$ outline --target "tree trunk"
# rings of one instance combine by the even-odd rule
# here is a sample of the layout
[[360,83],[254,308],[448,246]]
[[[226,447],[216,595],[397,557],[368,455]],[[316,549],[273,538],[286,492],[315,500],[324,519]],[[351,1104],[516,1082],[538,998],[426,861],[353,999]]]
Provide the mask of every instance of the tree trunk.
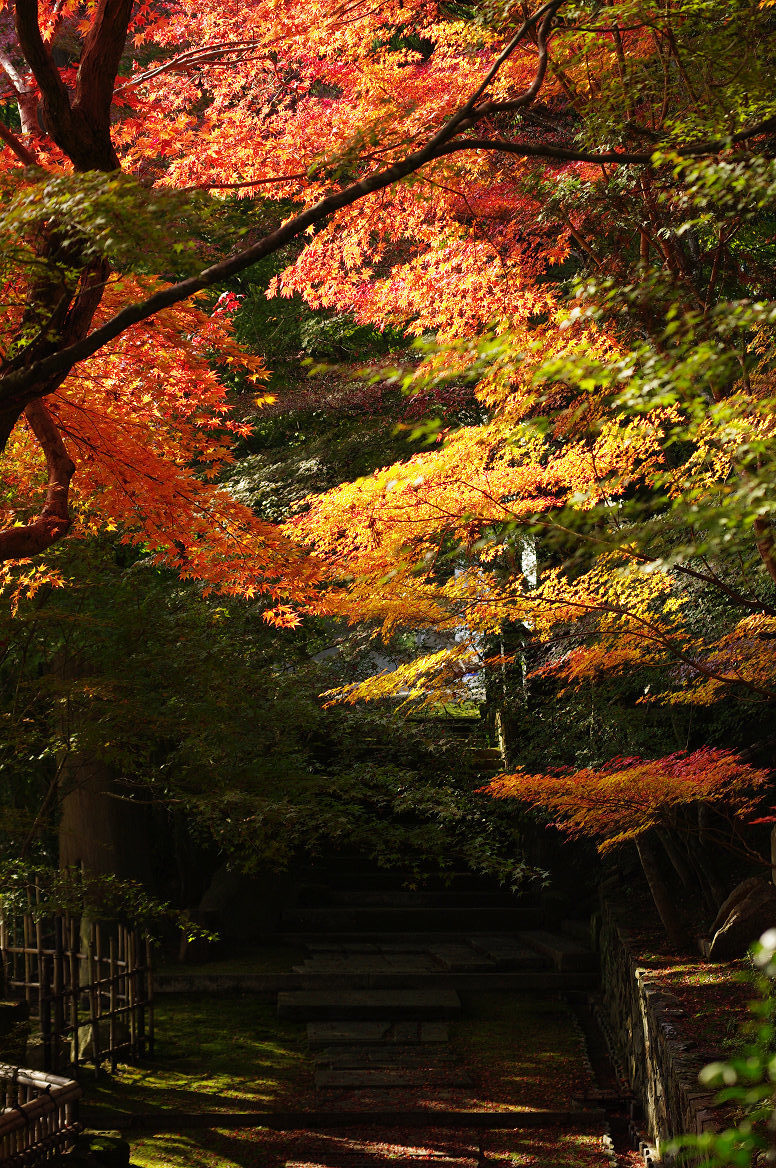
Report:
[[59,859],[61,867],[77,867],[96,875],[115,875],[121,878],[138,880],[148,888],[152,880],[151,861],[148,844],[150,838],[147,809],[132,803],[124,794],[111,769],[103,763],[76,756],[63,769],[63,787],[64,793],[59,831]]
[[690,947],[690,939],[683,921],[677,909],[675,900],[664,881],[655,849],[647,833],[636,837],[635,843],[644,873],[646,878],[657,910],[671,945],[681,952],[686,952]]
[[684,888],[694,892],[697,888],[697,879],[688,861],[682,853],[681,848],[674,837],[670,828],[658,828],[657,833],[664,850]]
[[707,802],[703,801],[698,804],[698,844],[696,850],[696,861],[708,884],[715,902],[714,907],[716,911],[726,898],[729,890],[716,872],[714,865],[714,843],[710,849],[708,832],[713,811]]

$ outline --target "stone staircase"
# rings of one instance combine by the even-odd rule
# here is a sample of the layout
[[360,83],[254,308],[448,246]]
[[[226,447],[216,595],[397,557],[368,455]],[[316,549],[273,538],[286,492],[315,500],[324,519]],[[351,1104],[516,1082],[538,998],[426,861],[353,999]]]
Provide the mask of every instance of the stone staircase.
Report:
[[467,1086],[471,1081],[466,1069],[458,1066],[449,1041],[449,1022],[461,1014],[460,990],[507,988],[547,991],[590,988],[597,979],[597,961],[580,928],[557,931],[543,929],[540,908],[481,885],[474,877],[458,876],[446,887],[416,892],[384,881],[383,875],[352,872],[325,886],[306,890],[301,903],[284,914],[284,938],[306,948],[305,960],[293,967],[294,986],[278,993],[278,1016],[307,1023],[308,1042],[314,1052],[316,1089],[323,1094],[339,1088],[372,1092],[421,1086],[425,1088]]

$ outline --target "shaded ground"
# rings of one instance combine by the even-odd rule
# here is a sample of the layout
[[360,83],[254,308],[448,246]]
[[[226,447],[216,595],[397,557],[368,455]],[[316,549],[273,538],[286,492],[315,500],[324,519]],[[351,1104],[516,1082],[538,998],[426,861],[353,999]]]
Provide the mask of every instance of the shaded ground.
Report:
[[313,1064],[307,1048],[304,1025],[278,1020],[274,996],[254,994],[204,995],[167,995],[157,1001],[157,1054],[138,1066],[122,1066],[115,1077],[106,1074],[87,1087],[85,1117],[90,1126],[120,1125],[120,1112],[190,1111],[242,1111],[342,1107],[364,1110],[374,1107],[446,1107],[478,1110],[571,1108],[589,1079],[566,1002],[556,997],[502,991],[467,995],[464,1016],[452,1025],[452,1042],[463,1064],[472,1072],[473,1088],[405,1089],[369,1093],[363,1090],[314,1091]]
[[308,955],[305,947],[279,943],[226,944],[217,951],[217,955],[199,962],[163,962],[155,968],[155,975],[178,977],[201,976],[268,974],[285,973]]
[[582,1058],[581,1044],[567,1005],[562,998],[505,991],[464,995],[464,1016],[452,1026],[453,1042],[478,1085],[476,1092],[468,1091],[462,1105],[473,1109],[526,1108],[556,1109],[571,1108],[589,1084],[589,1074]]
[[183,1164],[195,1168],[266,1168],[287,1163],[294,1168],[386,1168],[397,1162],[444,1168],[475,1168],[488,1165],[498,1168],[602,1168],[608,1163],[603,1154],[600,1132],[572,1133],[552,1128],[524,1132],[477,1133],[434,1130],[387,1133],[367,1130],[323,1135],[306,1132],[278,1133],[265,1130],[207,1131],[150,1137],[133,1142],[133,1163],[140,1168],[179,1168]]

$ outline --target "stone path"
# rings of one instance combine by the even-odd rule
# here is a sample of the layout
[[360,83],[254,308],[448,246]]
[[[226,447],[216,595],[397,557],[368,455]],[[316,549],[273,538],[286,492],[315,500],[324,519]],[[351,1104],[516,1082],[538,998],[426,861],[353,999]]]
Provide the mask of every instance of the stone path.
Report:
[[[292,972],[301,976],[304,988],[281,990],[277,996],[279,1017],[304,1021],[315,1062],[315,1084],[322,1106],[351,1105],[360,1091],[372,1106],[389,1106],[392,1091],[421,1087],[425,1095],[441,1092],[437,1104],[451,1103],[447,1089],[472,1086],[471,1072],[460,1064],[449,1042],[448,1021],[461,1015],[461,1000],[454,984],[457,978],[483,976],[487,985],[494,973],[535,974],[539,981],[553,974],[592,973],[596,959],[581,938],[539,930],[540,918],[535,906],[517,904],[504,893],[468,889],[427,891],[418,895],[403,890],[365,887],[363,878],[352,878],[348,886],[318,890],[312,902],[286,914],[285,927],[308,953]],[[304,925],[310,932],[296,932]]]
[[[383,1090],[394,1088],[467,1086],[472,1079],[455,1061],[448,1044],[449,1030],[445,1021],[459,1016],[462,1002],[456,990],[445,988],[432,989],[396,988],[377,990],[361,990],[344,987],[340,989],[286,991],[278,994],[279,1017],[306,1021],[308,1040],[315,1056],[315,1084],[318,1091],[337,1088]],[[378,962],[395,973],[413,973],[429,967],[430,959],[426,953],[404,950],[401,960],[393,962],[375,947],[374,952],[344,951],[333,963],[325,949],[304,964],[314,972],[339,968],[347,972],[373,970]]]
[[[397,1162],[417,1168],[480,1168],[498,1164],[503,1168],[530,1163],[554,1168],[587,1165],[603,1168],[612,1163],[601,1141],[605,1123],[600,1108],[574,1112],[470,1110],[479,1093],[475,1078],[450,1041],[450,1025],[464,1012],[459,989],[551,991],[566,988],[583,990],[595,984],[597,964],[584,929],[578,925],[559,931],[546,929],[535,906],[517,903],[503,892],[485,892],[475,884],[420,892],[388,886],[373,887],[356,875],[314,893],[285,917],[286,938],[305,947],[305,957],[293,967],[297,988],[283,988],[278,995],[279,1016],[306,1021],[308,1043],[315,1062],[316,1114],[328,1124],[341,1120],[335,1131],[299,1133],[296,1147],[289,1146],[284,1168],[392,1168]],[[359,1129],[357,1113],[379,1127]]]

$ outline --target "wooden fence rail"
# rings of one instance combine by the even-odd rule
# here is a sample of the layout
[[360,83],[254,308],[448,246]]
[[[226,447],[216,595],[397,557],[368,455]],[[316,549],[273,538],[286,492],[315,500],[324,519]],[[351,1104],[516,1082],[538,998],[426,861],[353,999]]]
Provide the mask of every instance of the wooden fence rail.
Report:
[[36,1071],[0,1064],[0,1162],[12,1168],[41,1163],[70,1144],[80,1129],[78,1121],[78,1102],[83,1092],[76,1081]]
[[76,1063],[91,1062],[96,1070],[106,1061],[114,1071],[120,1056],[133,1059],[154,1051],[154,1006],[150,943],[137,931],[121,925],[103,926],[93,921],[62,915],[40,917],[32,913],[10,918],[0,917],[0,949],[6,997],[24,997],[30,1006],[31,1017],[39,1023],[43,1068],[56,1072]]

